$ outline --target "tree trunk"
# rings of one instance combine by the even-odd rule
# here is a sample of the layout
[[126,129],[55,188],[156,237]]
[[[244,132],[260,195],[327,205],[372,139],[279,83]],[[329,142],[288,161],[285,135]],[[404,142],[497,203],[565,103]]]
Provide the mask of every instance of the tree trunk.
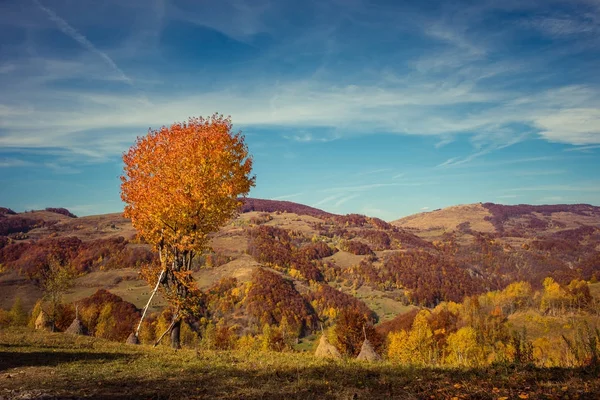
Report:
[[181,319],[177,319],[177,320],[174,324],[171,331],[171,347],[174,349],[179,349],[181,348],[180,341],[180,337]]

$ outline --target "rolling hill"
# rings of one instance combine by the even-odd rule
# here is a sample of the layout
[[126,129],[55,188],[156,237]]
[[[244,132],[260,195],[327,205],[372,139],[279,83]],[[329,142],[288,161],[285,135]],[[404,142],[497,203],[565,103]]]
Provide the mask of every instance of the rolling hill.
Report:
[[[600,208],[588,205],[506,206],[488,203],[456,206],[410,216],[388,223],[379,219],[354,214],[339,216],[296,203],[255,199],[247,199],[239,216],[212,236],[211,250],[199,258],[194,274],[201,288],[207,290],[223,280],[234,278],[238,285],[252,280],[256,270],[266,268],[292,281],[295,289],[305,297],[316,288],[309,281],[329,285],[337,291],[362,301],[383,321],[418,305],[434,305],[443,300],[460,301],[464,296],[502,288],[512,282],[524,280],[538,288],[547,275],[565,283],[576,278],[588,279],[600,273]],[[50,251],[58,251],[79,273],[75,286],[67,296],[67,301],[76,301],[101,288],[107,289],[139,307],[143,306],[149,294],[149,287],[138,275],[139,263],[154,259],[150,247],[137,239],[132,224],[119,213],[76,218],[63,208],[17,213],[1,208],[0,219],[0,293],[0,307],[9,308],[16,297],[22,298],[28,308],[42,295],[35,283],[35,264]],[[271,249],[282,244],[272,238],[288,237],[285,246],[276,255]],[[165,305],[160,299],[154,305],[155,312]],[[298,255],[311,254],[305,263]]]

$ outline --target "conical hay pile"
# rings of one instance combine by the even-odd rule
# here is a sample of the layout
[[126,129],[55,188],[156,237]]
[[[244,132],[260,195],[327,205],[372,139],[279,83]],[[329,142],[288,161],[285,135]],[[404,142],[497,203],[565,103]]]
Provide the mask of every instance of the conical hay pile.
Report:
[[38,330],[50,330],[51,325],[50,322],[48,315],[42,310],[41,310],[35,322],[35,329]]
[[315,352],[315,356],[321,358],[331,358],[338,359],[342,358],[340,352],[333,345],[329,343],[324,333],[321,337],[319,344]]
[[132,332],[128,337],[126,341],[127,344],[131,344],[135,345],[140,344],[138,337],[136,336],[134,332]]
[[366,339],[365,339],[362,345],[361,350],[358,356],[357,355],[357,360],[372,361],[377,361],[381,360],[381,358],[375,351],[371,343]]
[[71,325],[65,330],[65,333],[77,335],[85,335],[85,329],[81,321],[77,318],[75,318]]

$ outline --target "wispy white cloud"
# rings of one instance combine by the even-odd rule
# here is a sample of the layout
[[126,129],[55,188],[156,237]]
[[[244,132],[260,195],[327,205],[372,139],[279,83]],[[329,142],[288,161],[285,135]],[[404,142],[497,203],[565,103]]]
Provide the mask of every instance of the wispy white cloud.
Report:
[[75,29],[66,21],[55,13],[54,11],[44,6],[37,0],[33,0],[36,5],[48,15],[48,16],[62,32],[70,37],[86,49],[97,55],[108,65],[114,70],[123,81],[132,85],[132,81],[105,52],[100,50],[84,36]]
[[300,192],[298,193],[290,194],[274,197],[273,196],[273,200],[284,200],[296,198],[301,196],[304,195],[304,192]]
[[[38,6],[60,30],[86,49],[89,56],[51,60],[39,57],[2,64],[0,70],[9,69],[11,74],[19,74],[18,85],[3,80],[12,89],[10,97],[0,95],[0,146],[30,148],[56,146],[75,151],[88,151],[101,157],[119,155],[149,126],[156,127],[194,115],[211,113],[215,110],[232,115],[235,124],[244,127],[285,127],[288,140],[307,143],[325,142],[349,136],[383,133],[440,137],[436,147],[440,148],[464,135],[472,138],[473,149],[470,153],[453,155],[438,167],[471,165],[474,160],[531,137],[540,137],[547,141],[583,145],[600,144],[600,90],[592,83],[520,88],[516,85],[489,84],[487,80],[501,76],[508,82],[532,73],[532,64],[543,62],[532,55],[532,60],[488,60],[498,44],[478,34],[474,27],[493,6],[483,5],[431,19],[415,18],[409,22],[411,29],[420,27],[424,36],[435,42],[435,46],[403,62],[396,68],[391,64],[382,68],[354,70],[340,79],[335,68],[327,66],[315,76],[278,76],[276,85],[273,77],[227,82],[208,88],[174,80],[173,87],[183,86],[190,90],[157,89],[151,83],[146,90],[149,100],[130,92],[107,94],[101,90],[80,88],[76,91],[53,87],[53,83],[69,78],[132,81],[108,54],[101,50],[54,11],[35,0]],[[213,10],[196,9],[188,12],[189,4],[159,4],[156,8],[160,18],[190,21],[214,29],[238,40],[249,42],[256,34],[278,32],[287,22],[273,17],[282,9],[267,0],[254,5],[228,0]],[[344,18],[356,19],[373,30],[379,20],[371,20],[370,8],[356,3]],[[286,25],[285,45],[297,45],[305,39],[304,33]],[[319,28],[321,33],[334,42],[337,32],[324,30],[328,22],[319,20],[309,27]],[[398,29],[395,17],[401,17],[403,10],[391,11],[385,29]],[[109,75],[89,61],[92,56],[101,58],[113,73]],[[264,57],[268,59],[290,53],[275,45]],[[316,36],[301,45],[309,48],[324,36]],[[561,24],[547,22],[540,25],[556,27]],[[504,38],[499,34],[496,41]]]
[[357,173],[356,176],[365,176],[379,174],[391,171],[391,169],[389,168],[380,168],[382,169],[368,170],[367,170]]
[[349,201],[360,196],[359,194],[352,194],[354,195],[347,196],[337,200],[333,206],[336,208]]
[[348,186],[334,187],[323,190],[323,192],[361,192],[375,189],[385,187],[400,186],[400,183],[376,183],[372,184],[358,185],[352,186]]
[[316,207],[321,206],[325,204],[327,204],[335,200],[341,196],[343,196],[339,194],[336,195],[328,196],[322,199],[317,202],[312,204],[313,207]]
[[600,145],[588,145],[586,146],[580,146],[564,149],[564,151],[568,152],[572,152],[576,151],[581,152],[590,152],[590,150],[592,150],[600,148]]
[[24,160],[11,158],[0,158],[0,168],[26,167],[34,165],[33,163]]

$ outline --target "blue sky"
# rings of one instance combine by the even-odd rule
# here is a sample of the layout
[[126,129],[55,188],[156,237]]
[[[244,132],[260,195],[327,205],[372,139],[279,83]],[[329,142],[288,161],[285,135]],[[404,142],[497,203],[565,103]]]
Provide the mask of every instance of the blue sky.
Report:
[[254,158],[257,181],[251,197],[290,200],[338,213],[357,212],[390,220],[421,211],[458,204],[488,201],[507,204],[600,203],[600,0],[538,1],[417,1],[309,0],[301,2],[270,0],[173,1],[7,0],[0,2],[0,205],[19,210],[64,206],[80,215],[121,211],[118,178],[122,170],[121,155],[146,129],[216,112],[231,116],[235,126],[244,133]]

